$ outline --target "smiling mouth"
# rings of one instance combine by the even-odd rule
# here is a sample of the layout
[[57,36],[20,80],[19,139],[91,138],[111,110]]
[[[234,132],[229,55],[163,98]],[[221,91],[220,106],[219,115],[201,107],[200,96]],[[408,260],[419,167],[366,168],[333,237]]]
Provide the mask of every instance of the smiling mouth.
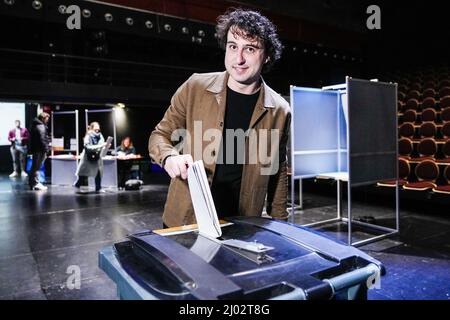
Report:
[[240,71],[244,71],[248,69],[248,67],[238,67],[237,66],[233,67],[235,70]]

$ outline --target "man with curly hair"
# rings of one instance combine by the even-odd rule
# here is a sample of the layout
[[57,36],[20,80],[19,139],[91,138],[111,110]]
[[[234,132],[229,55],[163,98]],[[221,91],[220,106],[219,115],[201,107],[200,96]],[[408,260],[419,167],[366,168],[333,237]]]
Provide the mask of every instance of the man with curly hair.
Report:
[[203,160],[217,212],[220,218],[239,215],[248,216],[261,216],[265,204],[267,213],[273,218],[287,220],[287,183],[286,150],[291,117],[288,103],[262,80],[261,74],[270,68],[281,56],[282,46],[273,23],[258,12],[244,9],[234,9],[219,17],[216,29],[220,46],[225,50],[225,71],[221,72],[192,75],[175,93],[163,118],[152,133],[149,140],[149,152],[153,161],[161,165],[172,178],[169,189],[163,216],[164,227],[171,227],[195,223],[195,216],[186,180],[188,167],[196,160]]

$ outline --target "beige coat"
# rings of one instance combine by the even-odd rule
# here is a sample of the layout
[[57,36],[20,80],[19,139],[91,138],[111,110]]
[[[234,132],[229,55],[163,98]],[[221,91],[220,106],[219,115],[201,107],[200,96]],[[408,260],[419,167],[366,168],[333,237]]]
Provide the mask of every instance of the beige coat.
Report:
[[[202,159],[205,163],[205,168],[210,186],[213,180],[216,164],[202,158],[206,151],[213,158],[218,156],[220,143],[214,144],[210,141],[201,141],[201,147],[194,136],[199,134],[202,136],[205,130],[214,128],[222,132],[223,126],[226,102],[226,86],[228,78],[228,72],[194,74],[179,88],[171,99],[171,103],[163,118],[151,134],[149,141],[149,152],[152,160],[162,166],[164,160],[167,156],[180,154],[171,141],[171,135],[177,129],[185,129],[191,133],[190,139],[184,139],[185,146],[193,150],[202,150],[200,154],[191,153],[194,161]],[[277,150],[271,151],[272,144],[268,143],[268,150],[266,154],[270,154],[270,162],[244,164],[242,176],[239,210],[235,215],[256,216],[261,216],[267,198],[266,209],[268,214],[275,218],[282,219],[287,218],[287,185],[286,146],[290,129],[290,108],[286,101],[263,82],[258,100],[251,119],[250,126],[257,132],[263,132],[259,129],[278,129],[279,135],[275,145]],[[187,181],[176,178],[171,181],[164,210],[163,219],[164,223],[170,227],[195,223],[194,211],[189,192]],[[261,138],[245,140],[245,146],[248,160],[248,150],[259,150]],[[260,174],[264,170],[273,165],[273,161],[277,161],[273,174]],[[197,123],[196,132],[194,132],[194,124]],[[201,130],[197,124],[201,123]]]

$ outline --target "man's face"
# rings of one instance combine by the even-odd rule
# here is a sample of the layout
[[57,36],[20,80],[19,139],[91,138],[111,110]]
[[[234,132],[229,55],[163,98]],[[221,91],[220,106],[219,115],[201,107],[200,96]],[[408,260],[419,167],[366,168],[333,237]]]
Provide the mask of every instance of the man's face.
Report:
[[15,124],[16,128],[20,128],[20,121],[15,121]]
[[[240,36],[246,34],[235,27],[231,27],[227,35],[227,40],[225,58],[225,65],[226,69],[230,75],[230,80],[240,86],[253,84],[259,80],[262,68],[266,58],[263,46],[260,40],[256,38],[252,39],[248,39]],[[237,33],[233,33],[233,31],[238,31]]]
[[47,125],[49,121],[49,117],[44,117],[43,120],[44,124]]

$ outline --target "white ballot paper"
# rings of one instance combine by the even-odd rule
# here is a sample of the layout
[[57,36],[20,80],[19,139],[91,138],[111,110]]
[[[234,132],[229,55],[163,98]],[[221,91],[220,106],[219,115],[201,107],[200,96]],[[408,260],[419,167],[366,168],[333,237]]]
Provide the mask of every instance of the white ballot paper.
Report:
[[100,155],[102,158],[106,156],[107,152],[111,145],[113,140],[113,137],[109,136],[107,137],[109,138],[107,138],[105,147],[103,148]]
[[211,193],[206,174],[203,162],[204,161],[200,160],[194,162],[188,169],[188,184],[197,222],[199,233],[210,238],[217,238],[221,236],[222,232],[217,214]]

